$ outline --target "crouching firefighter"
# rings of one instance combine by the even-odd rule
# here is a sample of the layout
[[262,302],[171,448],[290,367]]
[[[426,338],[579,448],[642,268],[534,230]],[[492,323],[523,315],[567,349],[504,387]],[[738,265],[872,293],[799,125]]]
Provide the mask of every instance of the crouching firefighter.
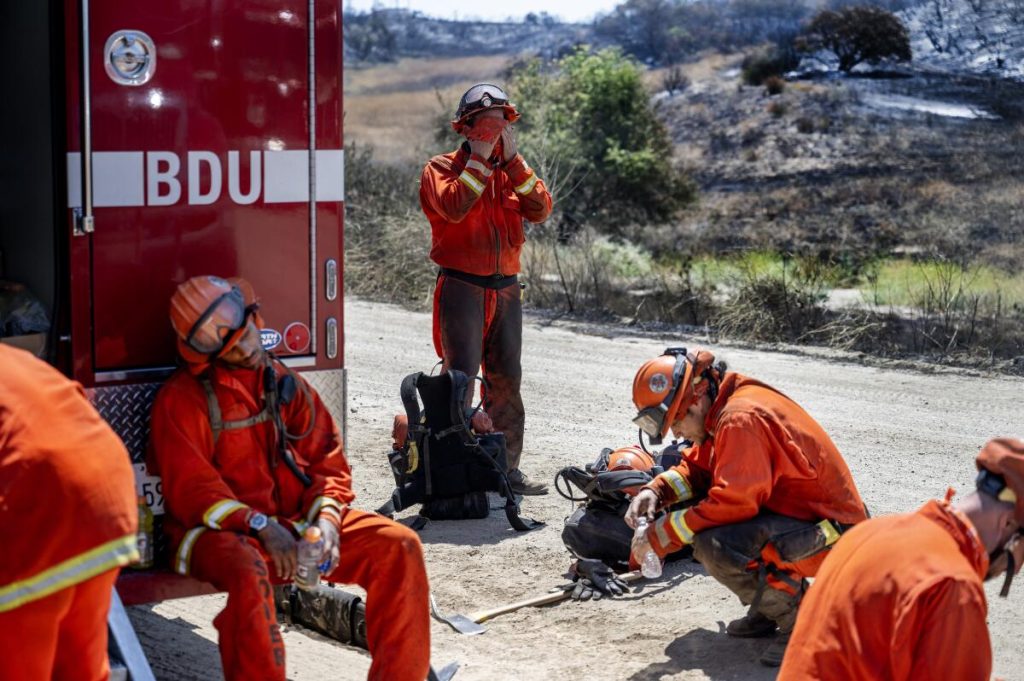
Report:
[[290,582],[296,573],[298,533],[309,525],[319,526],[324,540],[322,572],[326,581],[359,584],[367,591],[366,643],[373,657],[369,679],[424,681],[429,668],[428,588],[420,542],[414,532],[390,520],[348,507],[353,499],[350,471],[336,425],[314,389],[260,347],[261,323],[254,294],[246,282],[200,275],[181,284],[171,299],[171,316],[183,365],[158,392],[152,415],[151,463],[162,478],[167,514],[165,525],[173,552],[173,568],[229,592],[225,609],[214,619],[226,679],[285,679],[285,648],[275,615],[273,585]]
[[780,681],[828,681],[952,679],[959,681],[989,681],[992,671],[992,649],[986,622],[987,604],[983,581],[1005,574],[1000,596],[1007,597],[1013,577],[1024,559],[1024,440],[1001,438],[989,441],[976,457],[976,489],[952,504],[953,490],[949,490],[944,501],[932,500],[914,512],[869,520],[848,533],[824,563],[797,620],[793,639],[800,642],[787,653],[778,677]]
[[633,499],[625,520],[633,527],[641,515],[654,519],[657,510],[684,500],[697,500],[690,508],[669,512],[653,522],[646,536],[656,553],[661,557],[689,543],[709,574],[736,594],[749,609],[748,615],[727,625],[727,634],[740,637],[770,636],[778,632],[778,638],[764,651],[760,661],[769,666],[780,665],[808,579],[814,576],[829,550],[845,530],[866,518],[866,510],[843,458],[821,426],[796,403],[764,383],[727,370],[709,351],[671,348],[643,365],[634,378],[633,401],[639,412],[634,422],[655,442],[669,433],[692,440],[695,449],[679,464],[658,476]]
[[504,433],[494,431],[493,423],[480,404],[475,407],[466,407],[472,395],[473,380],[461,371],[450,369],[434,377],[420,372],[408,375],[402,382],[399,392],[406,412],[395,417],[389,461],[397,486],[390,501],[378,509],[378,513],[388,515],[421,503],[420,517],[434,520],[477,519],[489,516],[488,491],[500,493],[505,499],[504,510],[511,526],[519,532],[539,528],[543,523],[520,517],[518,504],[507,468],[507,453]]
[[[634,496],[658,474],[681,462],[683,445],[673,444],[656,453],[648,452],[642,445],[632,445],[616,449],[604,448],[594,461],[583,468],[571,466],[562,469],[555,477],[556,491],[575,505],[572,513],[566,518],[561,537],[564,544],[574,558],[567,575],[578,582],[571,595],[574,600],[600,599],[604,594],[614,596],[622,593],[624,585],[616,578],[617,574],[639,567],[630,561],[631,543],[634,532],[625,522],[625,515]],[[689,546],[666,557],[668,561],[681,558],[690,553]]]

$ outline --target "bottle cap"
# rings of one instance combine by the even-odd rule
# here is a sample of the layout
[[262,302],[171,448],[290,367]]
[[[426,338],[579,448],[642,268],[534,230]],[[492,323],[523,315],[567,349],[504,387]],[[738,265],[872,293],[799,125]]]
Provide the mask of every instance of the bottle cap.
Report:
[[320,540],[322,535],[320,528],[316,526],[311,526],[304,531],[303,536],[305,540],[309,542],[314,543]]

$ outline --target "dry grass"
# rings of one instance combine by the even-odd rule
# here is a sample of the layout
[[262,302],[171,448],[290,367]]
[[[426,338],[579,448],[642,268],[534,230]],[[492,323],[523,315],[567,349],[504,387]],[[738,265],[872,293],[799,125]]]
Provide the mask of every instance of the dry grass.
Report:
[[430,149],[438,116],[449,108],[453,110],[460,96],[468,86],[476,82],[498,79],[511,60],[509,56],[483,56],[477,57],[425,59],[403,59],[391,64],[383,64],[362,68],[345,68],[345,140],[373,146],[377,161],[393,164],[423,162],[427,156],[438,151]]

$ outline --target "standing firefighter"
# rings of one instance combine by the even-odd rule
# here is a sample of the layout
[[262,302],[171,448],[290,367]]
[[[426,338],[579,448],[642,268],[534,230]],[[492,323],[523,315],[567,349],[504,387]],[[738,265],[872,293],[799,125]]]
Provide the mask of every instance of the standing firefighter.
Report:
[[109,674],[107,655],[107,619],[113,586],[121,566],[138,560],[136,540],[138,509],[130,457],[120,440],[89,403],[81,387],[27,352],[0,345],[0,552],[0,677],[6,681],[37,681],[43,679],[105,680]]
[[181,284],[171,299],[171,317],[184,367],[171,377],[156,397],[152,417],[152,451],[163,485],[168,516],[165,527],[172,541],[174,570],[209,582],[228,593],[227,605],[215,620],[226,679],[285,679],[285,649],[276,620],[272,584],[288,583],[296,574],[298,533],[308,525],[318,525],[324,539],[322,571],[330,582],[357,583],[367,590],[367,642],[373,657],[370,679],[424,681],[429,669],[428,589],[421,547],[414,532],[381,516],[348,508],[353,498],[350,471],[335,423],[313,388],[261,349],[256,299],[247,283],[201,275]]
[[478,83],[462,96],[451,126],[467,140],[454,152],[433,157],[422,171],[420,194],[421,206],[433,229],[430,257],[440,268],[434,300],[434,345],[446,368],[454,368],[474,377],[482,365],[485,384],[483,391],[485,411],[492,417],[495,429],[506,434],[510,484],[516,493],[537,495],[547,493],[546,486],[528,479],[519,469],[522,451],[525,416],[520,390],[522,329],[521,295],[517,275],[520,270],[520,252],[525,239],[523,219],[539,224],[551,213],[552,199],[546,187],[519,153],[511,126],[520,116],[501,87]]
[[847,528],[865,519],[865,508],[842,457],[822,427],[795,402],[761,382],[736,373],[727,373],[710,352],[670,348],[661,356],[645,363],[634,378],[633,399],[639,412],[635,423],[656,442],[669,432],[693,441],[695,449],[678,465],[659,475],[635,497],[625,519],[633,527],[641,514],[653,519],[655,511],[675,503],[696,500],[690,507],[668,513],[654,521],[646,537],[660,558],[692,542],[695,556],[712,576],[736,594],[750,609],[748,615],[727,625],[727,634],[739,637],[771,636],[778,630],[779,636],[764,652],[760,662],[773,667],[780,665],[808,578],[814,576],[831,546]]
[[1024,544],[1019,535],[1024,524],[1024,441],[1012,439],[991,440],[977,456],[977,490],[951,505],[952,489],[944,502],[930,501],[914,513],[868,520],[847,534],[824,563],[807,598],[792,636],[800,643],[787,653],[778,679],[851,681],[864,679],[988,681],[992,666],[991,649],[986,622],[987,605],[982,581],[1006,573],[1002,596],[1007,596],[1011,580],[1024,561]]

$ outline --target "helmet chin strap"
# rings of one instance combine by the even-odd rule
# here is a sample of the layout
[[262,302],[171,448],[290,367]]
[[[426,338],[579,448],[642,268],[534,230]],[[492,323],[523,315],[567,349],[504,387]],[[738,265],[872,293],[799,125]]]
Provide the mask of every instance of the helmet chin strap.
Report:
[[1006,567],[1003,584],[999,593],[1000,597],[1004,598],[1008,597],[1010,589],[1016,569],[1016,563],[1014,555],[1012,551],[1008,545],[1004,545],[1002,548],[992,551],[989,555],[990,564],[994,563],[1000,556],[1001,554],[1005,554],[1006,560]]

